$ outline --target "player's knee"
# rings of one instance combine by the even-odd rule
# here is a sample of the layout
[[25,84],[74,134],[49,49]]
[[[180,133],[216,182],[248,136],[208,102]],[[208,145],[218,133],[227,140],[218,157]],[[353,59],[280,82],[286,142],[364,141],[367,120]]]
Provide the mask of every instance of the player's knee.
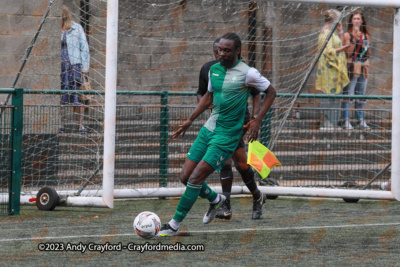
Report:
[[189,178],[188,181],[188,183],[195,185],[201,185],[203,181],[200,177],[193,173],[192,173]]
[[230,164],[228,164],[223,166],[220,172],[220,177],[223,178],[232,177],[233,175],[232,168]]
[[180,177],[179,178],[182,184],[183,183],[184,185],[188,185],[187,184],[189,177],[187,173],[183,171],[180,173]]
[[237,171],[242,175],[247,173],[251,174],[253,172],[250,166],[251,165],[246,164],[244,165],[242,165],[238,167],[237,165],[236,167]]
[[235,166],[239,173],[243,172],[247,172],[250,168],[251,171],[250,165],[246,163],[240,162],[239,163],[235,163]]

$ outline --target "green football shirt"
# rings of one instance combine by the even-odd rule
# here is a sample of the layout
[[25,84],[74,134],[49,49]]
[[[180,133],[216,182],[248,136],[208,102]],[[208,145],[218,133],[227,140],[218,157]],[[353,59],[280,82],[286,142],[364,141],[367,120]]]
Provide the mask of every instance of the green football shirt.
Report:
[[250,67],[239,59],[237,64],[231,68],[227,68],[218,63],[210,67],[208,90],[213,93],[213,106],[212,113],[205,126],[209,131],[236,139],[240,139],[242,132],[248,98],[252,87],[260,91],[265,91],[271,83],[254,68]]

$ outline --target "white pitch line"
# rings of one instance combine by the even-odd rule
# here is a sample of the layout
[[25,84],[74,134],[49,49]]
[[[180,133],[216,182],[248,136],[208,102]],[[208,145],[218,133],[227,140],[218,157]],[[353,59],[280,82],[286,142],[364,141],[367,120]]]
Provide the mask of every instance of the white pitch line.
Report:
[[[379,226],[387,226],[400,225],[400,223],[385,223],[381,224],[373,224],[339,225],[332,225],[310,226],[292,227],[270,228],[250,228],[238,229],[216,230],[211,230],[193,231],[181,232],[184,233],[220,233],[233,232],[256,231],[271,231],[294,230],[318,229],[323,228],[357,228]],[[18,238],[10,239],[0,239],[0,242],[23,241],[41,240],[62,239],[87,238],[109,237],[126,236],[136,236],[136,233],[132,233],[130,234],[111,234],[89,235],[65,236],[41,237]]]
[[384,224],[373,224],[351,225],[333,225],[323,226],[325,225],[317,226],[311,226],[293,227],[271,228],[259,228],[261,229],[253,228],[238,229],[220,230],[215,230],[193,231],[188,232],[190,233],[208,233],[229,232],[250,231],[271,231],[292,230],[301,230],[310,229],[331,228],[353,228],[351,227],[359,228],[364,227],[381,226],[385,226],[400,225],[400,223],[386,223]]
[[5,239],[0,239],[0,242],[23,241],[36,240],[41,240],[60,239],[72,239],[77,238],[102,237],[107,237],[126,236],[133,236],[138,234],[133,233],[131,234],[108,234],[92,235],[88,235],[70,236],[66,236],[42,237],[35,237],[25,238]]

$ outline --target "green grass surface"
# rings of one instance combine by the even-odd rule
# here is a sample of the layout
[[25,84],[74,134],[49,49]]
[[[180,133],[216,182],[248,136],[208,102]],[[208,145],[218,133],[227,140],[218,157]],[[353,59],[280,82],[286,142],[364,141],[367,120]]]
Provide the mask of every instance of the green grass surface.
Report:
[[[381,201],[361,201],[357,203],[346,203],[341,200],[331,200],[296,198],[281,198],[267,201],[263,211],[263,220],[251,220],[251,198],[232,198],[233,218],[229,221],[215,219],[210,225],[202,225],[202,218],[208,207],[206,200],[199,200],[195,205],[182,225],[179,236],[146,240],[135,235],[132,225],[135,216],[142,211],[149,210],[158,214],[163,223],[168,222],[174,213],[178,199],[116,201],[114,209],[58,207],[52,212],[41,212],[32,206],[22,206],[21,216],[9,216],[5,215],[0,217],[0,265],[41,266],[67,265],[112,266],[142,265],[161,266],[191,266],[195,265],[208,266],[224,265],[243,266],[399,266],[400,262],[400,206],[399,202]],[[143,253],[126,250],[100,253],[95,251],[76,252],[70,251],[38,251],[38,243],[80,244],[86,245],[90,243],[103,244],[107,242],[111,244],[159,244],[200,244],[205,246],[205,251],[193,252],[166,251],[162,252],[148,251]]]

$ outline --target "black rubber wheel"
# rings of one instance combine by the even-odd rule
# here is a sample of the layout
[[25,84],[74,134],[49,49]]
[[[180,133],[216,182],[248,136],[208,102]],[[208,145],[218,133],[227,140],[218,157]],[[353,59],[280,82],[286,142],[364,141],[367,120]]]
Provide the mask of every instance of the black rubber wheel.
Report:
[[[269,186],[279,186],[279,184],[275,179],[271,178],[267,178],[267,179],[260,181],[260,185]],[[271,195],[267,195],[267,199],[273,200],[278,198],[278,196]]]
[[39,210],[47,211],[51,211],[55,209],[59,202],[59,197],[57,193],[53,188],[45,186],[46,187],[41,188],[37,194],[36,200],[36,204]]
[[344,201],[348,203],[356,203],[360,200],[359,199],[345,198],[343,198]]
[[[341,185],[341,187],[350,188],[360,188],[360,186],[354,181],[348,181]],[[347,198],[343,198],[343,200],[347,203],[356,203],[361,199]]]

